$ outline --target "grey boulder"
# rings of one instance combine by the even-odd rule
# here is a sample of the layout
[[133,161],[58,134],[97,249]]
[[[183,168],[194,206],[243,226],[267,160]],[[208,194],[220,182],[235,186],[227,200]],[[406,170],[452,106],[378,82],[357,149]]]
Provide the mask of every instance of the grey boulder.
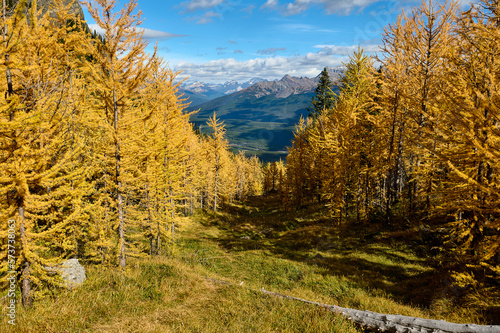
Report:
[[69,259],[54,267],[48,268],[50,267],[45,268],[50,272],[59,273],[62,278],[64,282],[66,287],[71,288],[78,287],[86,280],[86,276],[84,267],[79,263],[78,259]]

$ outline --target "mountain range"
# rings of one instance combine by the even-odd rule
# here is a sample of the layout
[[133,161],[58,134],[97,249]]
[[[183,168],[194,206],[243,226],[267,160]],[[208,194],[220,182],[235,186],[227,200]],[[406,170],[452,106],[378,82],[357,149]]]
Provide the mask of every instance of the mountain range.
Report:
[[[181,90],[192,104],[186,110],[190,112],[197,111],[190,119],[205,133],[209,132],[205,122],[215,113],[226,125],[228,140],[235,150],[243,150],[250,154],[255,154],[265,161],[273,161],[286,157],[286,147],[290,146],[295,127],[301,116],[307,117],[312,98],[319,81],[319,75],[313,78],[285,76],[278,80],[271,81],[256,79],[240,84],[235,81],[230,81],[223,84],[212,84],[196,83],[183,86]],[[333,82],[337,81],[344,69],[340,67],[327,69]],[[338,93],[338,87],[332,86],[333,91]]]
[[252,78],[252,79],[243,83],[240,83],[234,80],[219,84],[214,83],[192,82],[187,84],[183,84],[180,88],[180,92],[184,94],[184,96],[189,98],[190,106],[193,107],[204,103],[216,98],[240,91],[257,83],[268,80],[260,78]]

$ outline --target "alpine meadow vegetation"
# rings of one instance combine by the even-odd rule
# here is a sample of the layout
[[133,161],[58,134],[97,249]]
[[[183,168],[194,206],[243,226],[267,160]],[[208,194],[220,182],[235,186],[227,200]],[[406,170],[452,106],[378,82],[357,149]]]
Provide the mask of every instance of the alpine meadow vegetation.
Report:
[[[307,118],[299,118],[286,160],[263,164],[258,157],[234,152],[226,136],[226,126],[213,112],[204,135],[191,123],[187,100],[179,91],[182,80],[155,51],[148,53],[137,0],[130,0],[119,9],[117,0],[91,0],[81,2],[103,33],[91,32],[83,18],[72,13],[63,0],[54,0],[51,11],[39,9],[36,0],[20,0],[14,5],[4,0],[1,18],[0,74],[0,275],[1,305],[9,287],[8,275],[14,272],[22,307],[17,313],[21,331],[221,332],[221,328],[236,332],[361,332],[359,328],[337,313],[259,293],[261,288],[314,301],[371,311],[467,323],[500,325],[500,3],[496,0],[482,0],[464,12],[455,0],[439,4],[425,0],[384,29],[380,54],[370,58],[361,47],[351,55],[339,80],[332,82],[324,68]],[[81,287],[68,290],[54,268],[68,258],[77,258],[86,266],[88,279]],[[0,319],[0,332],[7,323],[6,316]],[[15,258],[11,257],[13,233]]]

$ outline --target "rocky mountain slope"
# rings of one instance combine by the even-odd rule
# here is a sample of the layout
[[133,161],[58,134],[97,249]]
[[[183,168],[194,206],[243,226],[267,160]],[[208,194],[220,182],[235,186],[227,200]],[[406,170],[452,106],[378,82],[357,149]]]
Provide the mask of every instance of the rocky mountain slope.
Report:
[[[75,14],[79,16],[83,19],[84,15],[81,5],[78,1],[70,0],[62,0],[63,6],[70,6],[70,12]],[[38,9],[42,9],[43,14],[48,10],[52,12],[54,4],[54,0],[37,0],[37,5]],[[11,4],[11,7],[7,3],[7,7],[11,9],[15,7],[19,2],[19,0],[11,0],[7,2]],[[28,0],[28,6],[31,5],[32,0]]]
[[316,87],[318,82],[316,78],[296,77],[291,77],[290,75],[286,75],[280,80],[259,82],[238,93],[243,94],[250,94],[258,98],[269,95],[272,95],[278,98],[285,98],[291,95],[297,95],[313,91]]
[[[207,102],[190,106],[187,111],[199,111],[190,119],[201,127],[202,131],[206,130],[206,120],[215,113],[226,125],[228,139],[235,149],[242,150],[257,154],[264,160],[273,161],[286,156],[286,147],[291,145],[294,129],[301,116],[307,117],[309,113],[307,109],[310,105],[316,87],[319,81],[319,77],[311,78],[286,75],[282,79],[273,81],[262,81],[233,93],[216,98]],[[330,75],[333,80],[337,80],[342,71],[333,68]],[[334,91],[338,93],[338,88],[333,87]],[[186,93],[185,97],[191,98]]]
[[181,85],[179,91],[186,96],[183,97],[189,98],[190,104],[191,107],[196,106],[222,96],[237,92],[249,87],[259,82],[266,81],[266,80],[259,78],[254,78],[246,82],[240,83],[234,80],[220,84],[197,82],[193,82]]
[[[243,95],[252,95],[258,98],[269,95],[272,95],[278,98],[285,98],[291,95],[295,95],[307,93],[314,91],[319,81],[319,75],[313,78],[303,77],[294,77],[287,75],[278,80],[269,81],[258,77],[243,83],[239,83],[233,80],[220,84],[197,82],[193,82],[181,85],[180,90],[191,102],[191,107],[193,107],[217,98],[235,93]],[[344,71],[344,67],[328,68],[329,76],[333,81],[337,80]]]

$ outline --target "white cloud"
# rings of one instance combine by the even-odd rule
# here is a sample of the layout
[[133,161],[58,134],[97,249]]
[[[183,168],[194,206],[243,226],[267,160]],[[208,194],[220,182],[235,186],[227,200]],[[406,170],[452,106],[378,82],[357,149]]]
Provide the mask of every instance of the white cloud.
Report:
[[[315,45],[314,48],[319,48],[322,50],[319,52],[329,55],[339,55],[346,56],[352,54],[359,49],[357,45],[346,46],[332,45]],[[380,51],[379,45],[373,44],[368,45],[361,45],[360,47],[364,52],[366,54],[374,53]]]
[[382,0],[298,0],[279,6],[277,0],[269,0],[260,8],[265,8],[278,9],[284,16],[295,15],[302,13],[311,7],[317,5],[323,8],[328,15],[332,14],[349,15],[355,8],[360,10],[373,3],[378,2]]
[[244,61],[238,61],[233,58],[215,60],[204,63],[196,63],[180,62],[173,66],[176,71],[182,70],[181,79],[189,76],[189,80],[207,82],[221,83],[230,80],[236,80],[240,82],[247,81],[256,76],[271,80],[282,78],[284,75],[314,77],[318,75],[325,66],[332,67],[342,66],[342,62],[346,62],[348,58],[344,56],[340,57],[335,57],[322,52],[310,53],[302,56],[288,57],[278,57],[256,58]]
[[330,29],[326,29],[315,26],[314,25],[297,23],[286,23],[284,24],[280,24],[276,26],[279,29],[287,32],[300,33],[334,33],[338,31],[335,31]]
[[144,31],[144,35],[143,36],[144,38],[153,39],[158,39],[163,40],[172,38],[177,37],[184,37],[188,35],[176,34],[174,34],[166,32],[144,28],[136,28]]
[[104,35],[105,31],[97,24],[88,24],[89,28],[91,31],[95,31],[97,34]]
[[459,5],[461,8],[466,10],[469,9],[472,4],[476,4],[480,1],[478,0],[458,0]]
[[[143,37],[149,39],[165,40],[168,39],[176,37],[184,37],[188,35],[174,34],[166,32],[146,28],[138,27],[136,29],[140,31],[143,31]],[[90,24],[88,25],[91,31],[95,31],[99,34],[104,35],[105,31],[97,24]]]
[[196,16],[188,18],[186,19],[189,21],[196,21],[197,24],[205,24],[213,22],[213,18],[219,17],[223,16],[219,13],[217,13],[213,11],[209,11],[200,16]]
[[327,0],[321,1],[324,5],[325,10],[327,14],[335,14],[348,15],[355,9],[361,10],[368,6],[372,4],[381,1],[379,0],[352,0],[354,1],[348,0]]
[[288,3],[285,8],[286,8],[285,12],[283,13],[286,15],[294,15],[299,14],[303,12],[308,9],[309,6],[315,2],[311,1],[311,3],[308,3],[308,1],[296,1],[293,3]]
[[267,0],[266,3],[261,6],[261,9],[268,8],[272,9],[277,7],[278,5],[278,1],[276,0]]
[[183,7],[187,10],[186,11],[190,12],[198,10],[203,10],[215,7],[216,6],[220,5],[226,1],[224,0],[192,0],[190,1],[182,2],[179,6]]
[[[350,60],[348,56],[358,49],[357,45],[348,46],[328,45],[316,45],[315,48],[320,48],[319,51],[291,57],[276,56],[250,59],[245,61],[239,61],[232,58],[215,60],[204,63],[184,62],[182,61],[173,66],[176,71],[182,70],[181,78],[189,77],[189,81],[195,81],[219,83],[231,80],[236,80],[240,82],[245,82],[256,76],[270,80],[279,79],[288,74],[292,76],[316,77],[325,67],[335,67],[342,66]],[[361,46],[366,54],[374,53],[379,50],[379,46],[375,44]]]

